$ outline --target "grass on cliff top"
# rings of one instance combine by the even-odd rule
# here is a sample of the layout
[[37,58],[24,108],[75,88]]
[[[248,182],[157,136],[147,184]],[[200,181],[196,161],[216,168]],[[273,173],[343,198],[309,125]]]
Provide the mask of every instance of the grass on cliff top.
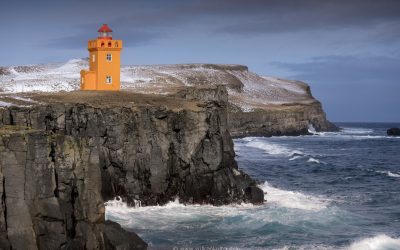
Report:
[[157,107],[161,106],[173,109],[183,109],[200,110],[196,102],[186,100],[173,95],[166,95],[146,94],[136,93],[128,91],[73,91],[71,92],[45,93],[38,93],[30,95],[30,98],[41,103],[78,103],[87,104],[100,107],[119,106],[133,107],[138,106],[153,106]]

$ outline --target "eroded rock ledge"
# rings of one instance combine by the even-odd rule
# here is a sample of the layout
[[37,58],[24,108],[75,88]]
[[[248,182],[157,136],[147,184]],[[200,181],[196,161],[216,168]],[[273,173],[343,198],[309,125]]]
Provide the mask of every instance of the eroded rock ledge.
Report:
[[262,203],[264,199],[262,191],[256,187],[256,182],[238,169],[234,157],[233,143],[228,131],[227,116],[227,92],[224,86],[211,88],[184,88],[169,96],[140,95],[129,92],[76,92],[34,95],[29,96],[38,104],[28,107],[9,107],[0,109],[0,192],[2,199],[0,210],[0,248],[27,249],[144,249],[147,245],[136,234],[127,232],[114,222],[104,222],[104,202],[119,195],[130,204],[140,201],[144,205],[164,204],[176,198],[185,203],[210,203],[216,205],[238,202]]
[[230,105],[228,116],[229,126],[232,137],[260,136],[294,136],[310,134],[309,129],[314,129],[318,132],[323,131],[338,131],[339,129],[332,123],[327,120],[325,112],[323,110],[320,102],[315,100],[308,103],[297,103],[282,105],[270,105],[247,112],[242,111],[233,105]]

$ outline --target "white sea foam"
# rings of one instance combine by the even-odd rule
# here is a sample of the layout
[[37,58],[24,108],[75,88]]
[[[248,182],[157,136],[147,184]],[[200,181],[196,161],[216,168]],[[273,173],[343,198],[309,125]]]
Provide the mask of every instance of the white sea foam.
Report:
[[[283,190],[272,186],[267,182],[266,182],[259,186],[266,194],[267,204],[272,204],[277,207],[293,208],[297,209],[317,211],[327,208],[330,201],[327,198],[309,195],[294,191]],[[256,208],[259,206],[255,206],[246,203],[229,205],[216,207],[211,205],[187,205],[180,203],[178,198],[162,206],[155,206],[143,207],[139,206],[133,207],[128,207],[126,203],[119,198],[116,198],[105,203],[108,212],[113,213],[128,213],[134,211],[136,212],[148,210],[173,209],[179,208],[184,209],[202,208],[203,210],[212,209],[216,211],[220,208],[226,212],[230,210]]]
[[348,140],[356,140],[375,139],[400,139],[400,137],[396,137],[383,135],[374,135],[358,133],[335,132],[321,132],[316,134],[320,135],[319,136],[328,138],[332,139],[343,140],[343,139]]
[[310,158],[307,160],[307,162],[312,163],[322,164],[326,165],[327,163],[318,159],[312,157],[308,157]]
[[291,245],[285,246],[281,248],[274,248],[274,250],[311,250],[338,250],[342,248],[339,248],[325,245],[315,244],[308,244],[306,245]]
[[307,162],[321,164],[326,164],[326,163],[318,159],[314,156],[315,157],[308,155],[301,151],[296,149],[292,149],[281,144],[279,144],[272,142],[260,139],[250,137],[252,138],[247,138],[241,139],[246,142],[244,146],[260,149],[264,151],[266,153],[270,155],[284,156],[289,157],[288,161],[293,161],[304,157],[308,157],[308,158]]
[[290,154],[290,150],[288,148],[278,145],[275,144],[258,141],[252,141],[248,143],[247,142],[246,146],[263,150],[268,154],[275,155],[286,155]]
[[[225,216],[238,215],[253,209],[257,209],[261,208],[248,203],[227,205],[223,206],[201,205],[187,205],[180,203],[177,198],[163,206],[150,206],[144,207],[138,206],[134,207],[130,207],[118,197],[105,203],[107,214],[118,217],[122,219],[128,219],[132,213],[143,213],[147,214],[153,212],[170,216],[178,216],[184,214],[188,214],[184,216],[190,216],[190,212],[194,215],[199,213],[204,214],[209,214],[221,216]],[[312,211],[318,211],[327,208],[329,201],[328,199],[321,197],[314,196],[297,192],[280,189],[273,187],[267,182],[259,186],[266,193],[267,205],[272,205],[275,207],[289,208]],[[170,210],[174,210],[174,214],[171,214]]]
[[332,139],[343,140],[341,139],[350,140],[357,140],[376,139],[396,139],[400,138],[400,137],[393,137],[385,135],[374,135],[375,131],[373,129],[359,128],[355,128],[343,127],[340,132],[317,132],[312,134]]
[[290,161],[293,161],[297,159],[302,158],[302,156],[298,155],[296,155],[292,157],[288,160]]
[[[204,221],[203,225],[210,223],[215,223],[216,220],[220,221],[226,218],[238,216],[249,216],[252,218],[246,217],[249,226],[262,222],[261,221],[258,215],[252,213],[253,209],[258,209],[261,207],[250,204],[235,204],[222,206],[202,205],[187,205],[180,203],[177,199],[162,206],[128,207],[126,203],[120,200],[115,199],[105,203],[106,211],[106,218],[117,222],[125,227],[133,227],[142,229],[165,230],[176,230],[176,227],[182,226],[185,231],[193,222],[200,221]],[[241,227],[244,225],[237,225],[237,227]],[[265,220],[269,220],[271,218],[265,218]]]
[[312,163],[316,163],[320,164],[321,162],[319,160],[312,157],[311,157],[306,161]]
[[[331,225],[347,215],[334,206],[326,207],[330,203],[323,198],[275,188],[266,183],[261,187],[269,193],[265,197],[269,200],[263,205],[243,204],[239,205],[235,204],[220,206],[204,205],[186,205],[179,203],[177,199],[163,206],[152,206],[132,208],[120,200],[115,199],[106,203],[106,219],[114,221],[127,228],[140,232],[142,237],[152,246],[156,247],[160,243],[152,239],[164,238],[168,235],[167,245],[175,243],[188,241],[189,245],[202,240],[209,235],[218,235],[216,243],[236,236],[245,232],[260,231],[279,228],[307,228],[307,222],[317,223],[325,227]],[[248,240],[258,240],[263,243],[271,240],[269,235],[255,234]],[[248,244],[244,242],[238,242],[238,247],[248,249]],[[288,249],[293,249],[290,245]],[[311,249],[306,247],[302,249]]]
[[400,174],[390,172],[389,170],[388,172],[388,176],[393,177],[400,178]]
[[[107,202],[105,211],[106,219],[114,221],[127,228],[133,228],[136,230],[149,232],[148,237],[154,237],[154,234],[163,235],[172,233],[172,240],[183,240],[180,235],[184,232],[190,232],[194,231],[203,234],[207,232],[213,232],[213,234],[221,233],[226,236],[232,235],[236,235],[236,232],[242,232],[250,230],[259,230],[264,227],[275,227],[274,224],[286,225],[293,227],[302,226],[304,221],[315,221],[317,216],[319,223],[330,225],[337,216],[337,211],[333,211],[323,209],[314,204],[313,206],[298,203],[295,207],[285,204],[277,204],[272,199],[264,205],[258,206],[250,204],[216,206],[208,205],[185,205],[175,201],[169,203],[163,206],[153,206],[133,208],[129,207],[125,203],[120,200],[115,200]],[[185,239],[197,241],[198,234],[185,235]],[[306,195],[298,197],[299,199],[309,199]],[[271,196],[275,190],[269,189]],[[153,245],[150,239],[149,244]],[[307,200],[302,201],[306,204]],[[291,194],[285,193],[290,196]]]
[[309,124],[308,127],[308,132],[311,134],[317,134],[317,132],[313,125],[311,124]]
[[272,155],[284,155],[290,157],[298,156],[299,155],[303,155],[304,153],[299,150],[294,150],[284,146],[270,142],[266,142],[264,139],[263,141],[256,139],[254,139],[245,144],[248,148],[249,147],[260,149],[265,151],[265,153]]
[[343,127],[341,130],[342,133],[351,134],[369,134],[374,132],[374,130],[372,129],[361,128],[349,127]]
[[390,177],[400,178],[400,173],[394,173],[390,171],[375,171],[378,173],[385,174]]
[[363,239],[356,242],[352,244],[349,248],[351,250],[396,250],[400,249],[400,238],[393,238],[383,234],[372,237]]
[[298,150],[291,150],[291,152],[289,154],[290,157],[301,156],[305,154],[301,151],[299,150]]
[[326,209],[329,204],[329,200],[326,198],[310,195],[302,193],[295,191],[291,191],[279,189],[272,186],[267,182],[266,182],[260,186],[263,191],[267,193],[265,198],[267,199],[267,203],[272,203],[277,206],[289,208],[293,208],[307,210],[318,211],[324,209]]

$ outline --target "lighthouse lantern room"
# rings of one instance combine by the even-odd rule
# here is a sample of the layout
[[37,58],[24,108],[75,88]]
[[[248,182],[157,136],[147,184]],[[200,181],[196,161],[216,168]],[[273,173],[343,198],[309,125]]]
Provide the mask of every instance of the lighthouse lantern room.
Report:
[[99,35],[97,39],[88,41],[89,61],[89,70],[81,70],[81,90],[120,90],[120,53],[122,49],[122,40],[113,40],[111,35],[112,31],[107,24],[103,24],[98,31]]

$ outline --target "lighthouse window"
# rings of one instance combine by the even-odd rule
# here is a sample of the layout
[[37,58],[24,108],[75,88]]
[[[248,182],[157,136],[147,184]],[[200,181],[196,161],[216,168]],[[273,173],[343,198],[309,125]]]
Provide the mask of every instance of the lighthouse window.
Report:
[[112,60],[112,54],[107,54],[106,56],[106,60],[111,62]]
[[95,55],[92,55],[92,62],[95,62]]
[[112,77],[110,76],[106,76],[106,83],[108,84],[112,84]]

